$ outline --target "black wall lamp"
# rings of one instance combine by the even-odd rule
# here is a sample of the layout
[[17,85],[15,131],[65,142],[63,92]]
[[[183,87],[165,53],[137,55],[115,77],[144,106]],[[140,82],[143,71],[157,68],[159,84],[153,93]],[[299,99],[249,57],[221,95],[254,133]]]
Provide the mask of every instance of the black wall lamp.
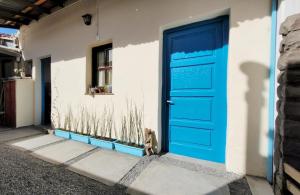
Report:
[[91,24],[92,16],[91,14],[86,14],[82,16],[83,19],[85,24],[88,25],[90,25]]

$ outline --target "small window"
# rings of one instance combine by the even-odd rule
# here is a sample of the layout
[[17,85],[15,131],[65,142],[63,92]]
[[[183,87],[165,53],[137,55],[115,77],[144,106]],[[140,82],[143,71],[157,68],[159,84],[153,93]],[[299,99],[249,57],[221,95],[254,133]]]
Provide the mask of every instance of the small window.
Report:
[[92,87],[96,89],[97,89],[97,93],[112,93],[112,44],[106,44],[108,45],[97,46],[99,47],[94,47],[92,50]]
[[24,66],[24,70],[26,78],[27,77],[32,77],[32,60],[29,60],[25,61]]

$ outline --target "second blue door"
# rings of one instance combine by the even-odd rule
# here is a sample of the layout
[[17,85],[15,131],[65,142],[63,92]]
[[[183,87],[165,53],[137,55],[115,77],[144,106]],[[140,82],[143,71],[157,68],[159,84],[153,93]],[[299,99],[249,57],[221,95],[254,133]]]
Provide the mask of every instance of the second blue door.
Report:
[[184,26],[177,28],[168,30],[164,32],[164,64],[167,78],[165,82],[166,95],[164,100],[166,105],[166,112],[168,120],[166,139],[169,152],[193,157],[218,162],[225,162],[226,130],[227,113],[226,98],[227,52],[228,17],[223,16],[215,19]]

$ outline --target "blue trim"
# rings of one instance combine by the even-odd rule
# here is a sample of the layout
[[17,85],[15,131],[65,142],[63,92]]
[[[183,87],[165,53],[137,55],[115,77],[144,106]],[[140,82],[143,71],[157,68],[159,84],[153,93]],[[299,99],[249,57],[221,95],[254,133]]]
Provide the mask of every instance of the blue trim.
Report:
[[56,136],[68,139],[70,139],[70,132],[61,130],[60,129],[56,129],[55,132],[55,134]]
[[269,87],[270,85],[269,94],[269,126],[268,135],[269,139],[268,144],[268,150],[267,169],[267,179],[271,184],[273,181],[273,154],[274,140],[275,118],[274,114],[275,110],[275,105],[274,107],[275,99],[275,86],[276,58],[276,45],[277,23],[277,0],[272,0],[272,15],[271,13],[272,18],[271,39],[271,45],[270,66],[270,76]]
[[225,18],[223,22],[223,57],[222,61],[227,64],[225,66],[226,69],[222,71],[226,72],[225,73],[225,78],[224,78],[226,82],[225,94],[225,101],[226,103],[225,108],[226,112],[225,128],[225,141],[224,158],[224,164],[226,163],[227,139],[227,134],[228,118],[228,114],[227,116],[228,110],[228,100],[227,96],[228,92],[227,90],[228,82],[227,83],[228,77],[227,78],[228,72],[228,56],[229,50],[228,52],[229,38],[229,28],[230,30],[229,23],[229,15],[225,16],[222,17],[226,17]]

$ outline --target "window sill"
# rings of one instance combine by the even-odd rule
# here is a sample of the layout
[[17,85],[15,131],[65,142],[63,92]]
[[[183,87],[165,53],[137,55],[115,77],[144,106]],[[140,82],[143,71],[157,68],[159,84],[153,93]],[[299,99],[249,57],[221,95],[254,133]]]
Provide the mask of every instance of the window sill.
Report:
[[114,93],[108,93],[102,92],[104,93],[93,93],[95,94],[89,93],[85,93],[85,95],[95,96],[96,94],[96,96],[101,95],[114,95]]

